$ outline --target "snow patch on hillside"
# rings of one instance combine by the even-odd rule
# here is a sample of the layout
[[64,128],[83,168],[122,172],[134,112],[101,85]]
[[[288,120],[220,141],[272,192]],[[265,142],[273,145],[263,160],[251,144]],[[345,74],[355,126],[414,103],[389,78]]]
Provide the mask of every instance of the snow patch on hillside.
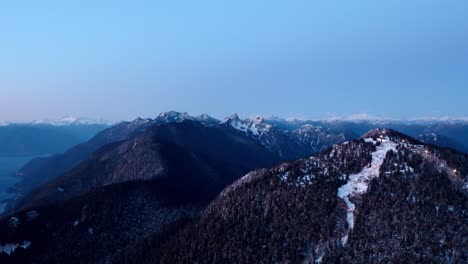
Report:
[[[380,168],[385,158],[388,151],[396,149],[397,144],[386,137],[377,140],[382,143],[376,147],[376,151],[372,153],[372,161],[370,166],[366,167],[359,173],[350,175],[347,183],[338,189],[338,197],[344,201],[347,207],[347,220],[349,228],[345,236],[344,235],[341,240],[343,247],[347,242],[349,233],[354,227],[354,218],[355,204],[349,198],[366,193],[370,182],[374,178],[378,177],[379,175]],[[376,145],[376,141],[370,138],[364,138],[365,142],[372,142]]]

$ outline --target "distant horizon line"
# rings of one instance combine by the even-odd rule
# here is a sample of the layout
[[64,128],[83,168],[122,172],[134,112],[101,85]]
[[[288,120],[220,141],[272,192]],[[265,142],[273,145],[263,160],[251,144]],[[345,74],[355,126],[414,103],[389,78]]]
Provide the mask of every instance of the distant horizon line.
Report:
[[[323,121],[327,122],[340,121],[358,122],[361,121],[372,121],[377,122],[381,121],[408,122],[426,121],[441,122],[455,122],[457,121],[468,122],[468,116],[460,116],[440,115],[405,118],[397,118],[385,116],[379,116],[366,113],[358,113],[360,114],[342,115],[329,115],[329,117],[319,118],[308,118],[300,116],[295,116],[285,117],[277,115],[264,115],[252,114],[240,119],[251,119],[261,117],[268,120],[274,120],[274,119],[292,122],[297,121],[297,122],[314,121],[318,122]],[[67,115],[57,119],[52,118],[36,119],[29,121],[22,121],[0,120],[0,126],[3,126],[11,124],[48,125],[70,125],[74,124],[91,125],[111,125],[123,122],[128,122],[139,118],[148,119],[154,119],[163,114],[168,113],[174,113],[185,114],[194,117],[204,115],[210,116],[221,121],[238,114],[236,112],[221,118],[205,113],[198,115],[192,115],[186,112],[172,111],[164,111],[153,117],[145,117],[139,116],[129,120],[122,119],[118,120],[112,120],[99,117],[95,118],[83,117],[78,117],[71,115]]]

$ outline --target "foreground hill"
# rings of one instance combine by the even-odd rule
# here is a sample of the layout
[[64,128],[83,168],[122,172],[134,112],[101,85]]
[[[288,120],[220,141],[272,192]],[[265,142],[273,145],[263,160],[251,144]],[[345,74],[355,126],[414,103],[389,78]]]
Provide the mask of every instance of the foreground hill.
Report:
[[149,250],[137,262],[156,263],[396,263],[466,263],[468,259],[466,212],[468,180],[468,156],[454,151],[423,144],[397,132],[388,130],[373,130],[358,140],[338,145],[317,156],[283,164],[273,168],[251,172],[223,191],[217,199],[209,205],[197,221],[187,227],[162,247]]
[[173,233],[175,227],[182,226],[205,206],[205,203],[188,202],[179,200],[177,196],[168,194],[163,186],[150,182],[134,182],[114,185],[95,189],[87,194],[72,198],[64,202],[45,207],[32,208],[24,210],[0,220],[0,263],[107,263],[114,255],[131,250],[135,244],[149,237],[166,236]]

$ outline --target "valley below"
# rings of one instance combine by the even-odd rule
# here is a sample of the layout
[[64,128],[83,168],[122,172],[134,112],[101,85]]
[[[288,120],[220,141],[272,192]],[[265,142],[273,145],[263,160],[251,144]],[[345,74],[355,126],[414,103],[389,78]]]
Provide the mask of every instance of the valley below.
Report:
[[9,191],[9,188],[14,187],[12,186],[20,180],[19,175],[16,175],[17,171],[29,161],[36,157],[0,157],[0,214],[2,213],[6,204],[5,200],[14,196],[14,193]]

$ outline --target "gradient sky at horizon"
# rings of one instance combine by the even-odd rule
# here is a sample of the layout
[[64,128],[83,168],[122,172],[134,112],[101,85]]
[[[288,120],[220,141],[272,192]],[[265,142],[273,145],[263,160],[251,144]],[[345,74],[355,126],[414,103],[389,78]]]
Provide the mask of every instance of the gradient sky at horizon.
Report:
[[11,1],[0,4],[0,121],[27,121],[69,115],[127,121],[136,117],[154,117],[160,112],[169,110],[186,111],[192,114],[208,113],[220,118],[234,112],[246,117],[253,114],[321,118],[359,113],[398,118],[430,116],[468,116],[468,1],[349,1],[345,2],[317,1],[172,1],[50,1]]

